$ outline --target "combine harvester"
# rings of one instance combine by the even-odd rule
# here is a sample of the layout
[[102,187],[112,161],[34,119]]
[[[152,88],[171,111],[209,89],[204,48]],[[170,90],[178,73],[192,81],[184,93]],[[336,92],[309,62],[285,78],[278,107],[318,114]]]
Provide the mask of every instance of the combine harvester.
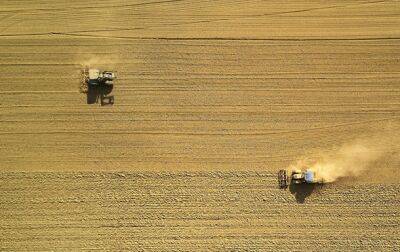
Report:
[[292,171],[290,177],[288,177],[287,172],[286,170],[280,170],[278,173],[278,179],[279,187],[283,189],[288,187],[288,185],[293,184],[304,184],[302,183],[308,184],[323,183],[322,179],[317,177],[316,173],[310,169],[303,171],[299,169],[297,169]]
[[[92,95],[100,97],[101,105],[110,105],[114,104],[114,96],[106,96],[113,88],[113,82],[116,78],[115,72],[109,71],[101,71],[98,69],[91,69],[86,66],[82,72],[82,79],[80,87],[80,92],[83,93],[88,94],[88,96]],[[90,94],[92,90],[96,94]]]

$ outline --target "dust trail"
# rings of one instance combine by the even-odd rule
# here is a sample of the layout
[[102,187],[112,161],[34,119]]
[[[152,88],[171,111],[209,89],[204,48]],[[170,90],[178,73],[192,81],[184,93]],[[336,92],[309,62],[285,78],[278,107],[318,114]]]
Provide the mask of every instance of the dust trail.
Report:
[[109,68],[113,68],[114,70],[116,64],[120,62],[119,54],[112,55],[112,56],[108,55],[94,54],[83,55],[83,56],[79,54],[79,59],[77,55],[74,61],[82,67],[88,66],[89,67],[93,67],[106,66]]
[[356,177],[371,171],[382,173],[382,175],[387,175],[388,170],[385,166],[385,160],[389,158],[400,160],[399,150],[399,146],[400,139],[398,129],[391,133],[382,133],[363,139],[358,139],[346,144],[342,145],[339,149],[335,150],[324,151],[320,154],[320,158],[314,159],[307,157],[300,159],[294,164],[290,166],[289,170],[298,169],[310,169],[314,171],[316,176],[317,181],[329,182],[333,182],[340,178],[349,177]]
[[[76,54],[74,57],[74,63],[80,66],[81,70],[85,67],[94,68],[99,68],[100,70],[104,70],[117,72],[118,65],[124,57],[121,47],[117,45],[109,48],[109,41],[107,41],[103,38],[83,38],[84,43],[88,43],[92,46],[87,46],[83,45],[77,48]],[[106,18],[106,20],[118,20],[120,13],[116,8],[106,8],[102,11],[102,15],[95,16],[93,21],[94,25],[97,22],[104,22]],[[111,27],[93,27],[92,32],[97,29],[99,33],[101,30],[101,35],[107,36],[111,36],[114,29]],[[95,40],[97,45],[93,47],[93,43]]]

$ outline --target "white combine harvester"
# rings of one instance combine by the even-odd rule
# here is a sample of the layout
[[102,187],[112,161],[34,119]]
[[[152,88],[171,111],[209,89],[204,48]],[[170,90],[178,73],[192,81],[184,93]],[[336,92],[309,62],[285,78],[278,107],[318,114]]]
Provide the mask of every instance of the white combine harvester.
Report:
[[[99,96],[101,101],[101,105],[110,104],[112,105],[114,102],[114,96],[106,96],[113,88],[113,82],[116,78],[115,72],[109,71],[102,71],[93,68],[85,67],[82,73],[82,79],[80,87],[80,92],[83,93],[88,94],[88,96]],[[93,94],[89,93],[94,90]]]
[[83,79],[81,83],[81,87],[80,89],[81,93],[87,93],[90,85],[91,86],[112,85],[115,78],[116,79],[115,73],[114,73],[110,71],[104,71],[102,72],[98,69],[90,69],[86,66],[82,73],[83,77]]
[[323,183],[322,179],[317,177],[317,175],[314,171],[310,169],[306,169],[305,171],[298,169],[296,169],[291,171],[290,178],[287,174],[287,170],[280,170],[278,173],[278,179],[279,187],[282,188],[286,188],[290,184],[301,184],[305,183],[310,184],[319,183]]

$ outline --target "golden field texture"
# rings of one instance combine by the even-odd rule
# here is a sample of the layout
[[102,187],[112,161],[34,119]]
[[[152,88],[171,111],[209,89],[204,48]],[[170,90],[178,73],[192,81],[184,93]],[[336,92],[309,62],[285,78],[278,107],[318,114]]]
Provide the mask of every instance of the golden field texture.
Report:
[[[76,249],[145,250],[251,250],[394,250],[399,247],[400,227],[399,191],[400,141],[400,5],[398,1],[187,1],[183,0],[149,1],[41,1],[5,1],[0,8],[0,183],[0,250],[72,250]],[[343,178],[323,186],[311,185],[278,190],[276,172],[302,160],[335,160],[342,147],[360,142],[368,142],[368,153],[377,158],[364,158],[358,178]],[[83,66],[116,71],[118,78],[112,93],[115,97],[115,105],[86,104],[93,98],[78,92]],[[357,164],[357,152],[345,156],[346,164]]]

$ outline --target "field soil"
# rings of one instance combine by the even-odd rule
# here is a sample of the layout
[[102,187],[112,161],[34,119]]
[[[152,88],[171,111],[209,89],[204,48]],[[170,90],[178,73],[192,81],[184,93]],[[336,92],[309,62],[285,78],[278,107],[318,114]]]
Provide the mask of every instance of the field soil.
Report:
[[282,191],[276,187],[276,174],[267,172],[209,172],[107,173],[101,172],[81,173],[5,173],[1,174],[1,195],[0,200],[2,233],[0,242],[2,250],[77,250],[82,249],[123,250],[188,251],[209,249],[216,250],[260,250],[321,250],[349,251],[360,250],[396,250],[399,246],[399,185],[343,185],[333,184]]
[[[75,250],[79,249],[144,250],[298,250],[353,250],[392,251],[400,246],[400,185],[398,180],[400,152],[400,4],[396,1],[249,1],[186,1],[182,0],[150,1],[41,1],[16,0],[4,2],[0,10],[0,126],[0,250]],[[384,152],[383,157],[372,164],[357,178],[345,178],[330,184],[293,187],[283,190],[277,189],[276,172],[305,157],[317,159],[359,139],[378,139],[374,152]],[[95,97],[79,93],[81,71],[85,66],[115,71],[118,78],[111,93],[115,98],[114,106],[100,106]]]

